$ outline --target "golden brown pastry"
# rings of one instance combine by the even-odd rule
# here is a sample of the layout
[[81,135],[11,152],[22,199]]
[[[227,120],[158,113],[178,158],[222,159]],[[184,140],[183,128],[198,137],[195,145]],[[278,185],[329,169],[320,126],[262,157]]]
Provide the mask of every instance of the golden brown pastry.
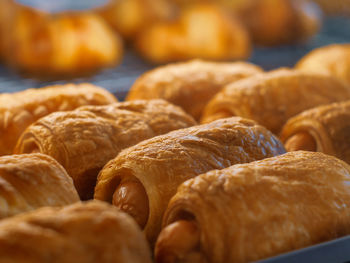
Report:
[[141,101],[124,102],[103,106],[90,106],[82,107],[74,111],[53,113],[39,120],[27,128],[19,140],[14,152],[21,153],[40,152],[52,156],[65,168],[73,180],[80,197],[84,200],[93,198],[93,193],[98,173],[108,161],[116,157],[120,151],[141,141],[170,131],[195,125],[195,121],[181,109],[163,100]]
[[350,84],[350,44],[335,44],[326,46],[313,50],[299,61],[296,66],[297,69],[309,72],[320,73],[328,74],[341,79]]
[[72,180],[64,169],[59,163],[49,156],[37,153],[32,154],[12,155],[0,157],[0,219],[6,217],[12,216],[16,214],[36,209],[45,206],[61,206],[77,202],[79,201],[79,197],[74,187]]
[[105,67],[113,66],[121,60],[122,54],[122,42],[109,26],[97,15],[87,12],[71,12],[51,14],[24,6],[11,1],[5,19],[5,31],[3,35],[4,47],[5,63],[21,72],[41,78],[61,78],[74,77],[88,74]]
[[252,121],[238,117],[233,117],[202,125],[176,131],[144,141],[123,151],[114,159],[109,162],[99,174],[95,191],[94,198],[112,203],[124,211],[132,215],[139,224],[144,229],[146,236],[152,244],[155,240],[160,230],[162,217],[169,200],[175,193],[177,188],[182,182],[199,174],[215,169],[221,169],[237,163],[244,163],[284,153],[285,151],[280,141],[266,129]]
[[261,68],[252,64],[244,62],[222,63],[209,62],[200,60],[193,60],[186,62],[173,64],[161,67],[150,71],[139,77],[131,88],[126,99],[126,100],[145,99],[150,99],[161,98],[181,107],[195,118],[199,119],[203,109],[209,100],[227,84],[256,74],[262,72]]
[[135,47],[139,54],[152,63],[163,63],[198,58],[216,60],[245,59],[250,55],[251,47],[250,40],[248,34],[237,19],[226,14],[223,10],[212,5],[198,5],[184,9],[176,20],[172,22],[157,23],[142,31],[135,41]]
[[40,118],[56,111],[63,111],[72,110],[80,106],[87,105],[101,105],[116,102],[117,100],[113,95],[106,90],[90,84],[82,84],[76,85],[70,84],[53,86],[37,89],[30,89],[14,93],[6,93],[0,94],[0,155],[11,154],[18,139],[26,127]]
[[350,101],[335,103],[311,109],[300,114],[290,119],[285,125],[281,134],[281,139],[285,144],[287,151],[301,150],[318,151],[337,157],[350,164]]
[[293,250],[333,239],[350,233],[350,166],[336,158],[320,153],[298,151],[267,159],[246,164],[235,165],[225,169],[212,171],[187,181],[180,186],[175,196],[171,199],[163,220],[163,229],[157,241],[155,252],[156,263],[191,262],[232,262],[239,263],[255,261]]
[[54,262],[69,263],[73,262],[80,263],[91,263],[95,262],[104,263],[109,263],[113,262],[126,263],[132,262],[139,263],[151,263],[151,258],[150,251],[144,236],[136,224],[129,216],[115,208],[103,202],[92,201],[87,203],[79,203],[61,208],[44,208],[0,221],[0,248],[1,262],[8,263],[23,263]]
[[307,109],[315,107],[324,104],[350,99],[350,87],[339,80],[330,76],[299,72],[301,71],[283,69],[257,75],[234,83],[227,86],[212,99],[203,111],[202,122],[209,122],[216,119],[234,116],[239,116],[255,120],[276,134],[278,134],[286,121],[291,117]]

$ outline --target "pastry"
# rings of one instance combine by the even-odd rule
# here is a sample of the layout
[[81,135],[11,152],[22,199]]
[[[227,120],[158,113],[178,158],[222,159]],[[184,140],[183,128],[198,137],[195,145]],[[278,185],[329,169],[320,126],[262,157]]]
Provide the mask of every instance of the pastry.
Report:
[[281,139],[285,144],[287,151],[302,150],[317,151],[332,155],[350,164],[350,138],[349,134],[350,128],[350,101],[344,101],[346,102],[335,103],[328,105],[320,106],[306,111],[290,119],[285,125],[281,134]]
[[223,10],[212,5],[198,5],[184,9],[180,14],[177,19],[171,22],[160,22],[152,25],[141,32],[135,40],[135,48],[142,57],[155,64],[199,58],[205,59],[218,60],[245,59],[250,55],[251,47],[249,36],[245,29],[237,19],[226,14]]
[[128,100],[161,98],[166,100],[181,107],[195,118],[199,119],[202,111],[209,100],[227,84],[252,75],[262,72],[261,68],[252,64],[244,62],[222,63],[209,62],[200,60],[194,60],[186,62],[173,64],[161,67],[150,71],[139,77],[131,88],[126,99]]
[[5,17],[0,18],[0,24],[5,22],[5,29],[2,37],[4,52],[4,60],[6,64],[24,74],[44,79],[57,79],[75,77],[89,74],[102,68],[116,65],[121,60],[122,54],[122,42],[105,21],[97,15],[90,12],[70,12],[51,14],[35,9],[30,8],[8,0],[3,0],[10,2]]
[[[49,156],[37,153],[32,154],[14,155],[0,157],[0,219],[39,208],[45,206],[61,206],[71,204],[79,201],[79,197],[74,187],[72,180],[62,166]],[[1,252],[0,257],[2,258]]]
[[104,106],[85,106],[74,111],[53,113],[39,120],[27,128],[19,140],[14,152],[21,153],[40,152],[52,156],[64,167],[73,179],[76,188],[82,200],[92,199],[97,176],[99,172],[107,162],[117,156],[120,151],[141,141],[170,131],[195,125],[195,121],[181,109],[162,100],[153,100],[151,101],[137,101],[117,103]]
[[132,262],[139,263],[151,263],[151,255],[145,238],[140,230],[133,220],[127,215],[107,204],[102,202],[92,201],[94,202],[80,203],[61,208],[44,208],[0,221],[0,252],[1,262],[8,263],[38,263],[36,262],[85,263],[90,262],[109,263],[113,262],[126,263]]
[[11,154],[18,139],[25,128],[38,119],[55,111],[59,111],[72,110],[83,105],[100,105],[112,103],[117,101],[113,95],[104,89],[88,84],[73,85],[73,84],[51,86],[38,89],[30,89],[11,94],[7,93],[0,94],[0,133],[1,137],[0,144],[0,155]]
[[203,111],[202,122],[205,123],[220,118],[224,118],[232,116],[240,116],[246,118],[253,119],[273,132],[273,133],[278,134],[286,121],[291,117],[305,110],[324,104],[350,99],[350,87],[337,79],[330,76],[308,73],[304,73],[299,71],[286,69],[281,69],[274,71],[257,75],[246,79],[238,81],[232,84],[228,85],[211,100]]
[[176,194],[171,200],[164,216],[162,231],[157,241],[155,252],[156,263],[189,262],[232,262],[239,263],[255,261],[350,234],[350,166],[334,157],[319,153],[298,151],[267,159],[246,164],[235,165],[225,169],[212,171],[187,181],[180,186]]
[[350,44],[335,44],[326,46],[313,50],[299,61],[296,66],[297,69],[309,72],[321,73],[328,74],[341,79],[350,84]]
[[182,182],[199,174],[215,169],[221,169],[237,163],[244,163],[284,153],[285,151],[280,141],[266,129],[252,121],[238,117],[234,117],[217,121],[207,124],[174,131],[142,142],[121,152],[117,157],[106,164],[98,177],[94,198],[112,203],[135,218],[144,231],[149,241],[153,244],[161,228],[161,220],[169,200],[175,193],[177,188]]

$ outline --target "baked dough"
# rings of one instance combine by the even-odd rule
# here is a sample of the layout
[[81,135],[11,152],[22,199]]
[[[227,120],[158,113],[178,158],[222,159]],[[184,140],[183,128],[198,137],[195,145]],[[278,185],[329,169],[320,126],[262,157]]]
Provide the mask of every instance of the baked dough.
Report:
[[309,149],[315,151],[319,151],[336,157],[350,164],[350,101],[335,103],[311,109],[300,114],[290,119],[283,128],[281,135],[281,139],[286,145],[286,149],[290,151],[293,150],[307,150],[308,142],[306,142],[298,146],[292,143],[293,137],[294,139],[301,133],[306,133],[312,137],[309,139],[314,141],[314,149]]
[[[350,166],[334,157],[319,153],[298,151],[271,158],[246,164],[235,165],[228,168],[209,172],[187,181],[179,187],[177,192],[170,202],[163,221],[163,229],[157,242],[155,255],[157,263],[182,262],[233,262],[238,263],[255,261],[350,234]],[[173,231],[177,224],[185,222],[190,223],[194,226],[193,236],[197,236],[196,243],[192,240],[188,251],[179,259],[177,254],[170,250],[176,246],[175,242],[171,244],[171,233],[165,238],[166,231]],[[177,234],[185,230],[181,235],[186,235],[186,230],[177,228]],[[172,256],[176,256],[174,261],[168,260]],[[181,243],[189,242],[182,238]]]
[[72,110],[83,105],[100,105],[112,103],[117,101],[115,97],[106,90],[90,84],[81,84],[79,85],[68,84],[52,86],[38,89],[29,89],[15,93],[6,93],[0,94],[0,155],[12,154],[15,145],[22,132],[32,123],[44,116],[56,111],[63,111]]
[[326,46],[316,49],[312,51],[304,57],[297,63],[296,68],[304,71],[311,72],[328,74],[341,79],[348,83],[350,86],[350,44],[335,44]]
[[0,219],[39,208],[45,206],[60,206],[74,203],[79,201],[79,197],[74,187],[72,179],[68,175],[64,168],[52,158],[46,155],[37,153],[33,154],[13,155],[0,157]]
[[170,131],[195,125],[195,121],[181,109],[163,100],[142,101],[123,102],[102,106],[86,106],[70,112],[57,112],[42,118],[27,128],[19,140],[15,149],[15,153],[21,153],[40,152],[52,156],[65,168],[73,180],[80,197],[84,200],[92,198],[97,176],[99,172],[108,161],[112,159],[123,149],[131,146],[141,141]]
[[281,69],[274,71],[257,75],[246,79],[238,81],[227,86],[210,101],[204,110],[202,120],[203,123],[209,122],[216,119],[234,116],[239,116],[255,120],[276,134],[278,134],[285,123],[289,118],[305,110],[324,104],[350,99],[350,86],[331,76],[321,75],[286,69]]
[[[244,163],[284,153],[285,151],[280,141],[266,129],[252,121],[238,117],[235,117],[216,121],[212,123],[175,131],[142,142],[121,152],[117,157],[109,162],[99,174],[94,197],[100,200],[111,202],[130,214],[140,223],[144,215],[140,214],[140,210],[146,214],[144,229],[146,236],[150,242],[154,243],[160,230],[162,217],[169,200],[175,193],[177,188],[182,182],[199,174],[215,169],[221,169],[237,163]],[[139,183],[139,192],[130,192],[130,197],[124,186],[130,182]],[[137,198],[141,200],[148,199],[145,205],[146,209],[132,200]],[[120,190],[123,197],[116,196]]]
[[62,208],[44,208],[31,212],[0,221],[0,248],[1,262],[8,263],[21,263],[54,262],[69,263],[73,262],[80,263],[91,263],[95,262],[104,263],[118,262],[123,263],[135,262],[136,263],[151,263],[151,255],[145,238],[137,226],[129,216],[119,211],[106,203],[94,201],[95,202],[79,203]]
[[227,84],[256,74],[262,72],[261,68],[252,64],[244,62],[222,63],[218,63],[199,60],[193,60],[186,62],[178,63],[160,67],[150,71],[139,77],[131,88],[126,99],[128,100],[161,98],[181,107],[195,118],[199,119],[203,109],[209,100]]

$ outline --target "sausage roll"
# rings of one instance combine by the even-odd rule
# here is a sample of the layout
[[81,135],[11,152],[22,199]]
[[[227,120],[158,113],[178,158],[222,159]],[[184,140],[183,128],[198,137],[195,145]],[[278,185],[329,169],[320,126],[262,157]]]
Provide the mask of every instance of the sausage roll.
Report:
[[73,84],[46,87],[38,89],[30,89],[11,94],[9,93],[0,94],[0,155],[12,154],[15,145],[22,132],[32,123],[44,116],[56,111],[63,111],[72,110],[80,106],[87,105],[100,105],[112,103],[117,101],[113,95],[104,89],[88,84],[73,85]]
[[335,44],[316,49],[312,51],[304,57],[297,63],[296,68],[305,71],[309,72],[322,73],[329,74],[339,78],[350,84],[350,44]]
[[232,17],[222,10],[213,5],[198,5],[184,9],[180,14],[178,18],[170,22],[162,22],[156,23],[141,32],[135,40],[135,47],[139,54],[149,61],[156,64],[198,58],[216,60],[245,59],[250,55],[251,49],[251,45],[248,33],[238,20]]
[[324,75],[320,75],[285,69],[274,71],[257,75],[234,83],[227,86],[212,99],[205,108],[203,113],[202,122],[209,122],[216,119],[234,116],[239,116],[255,120],[276,134],[278,134],[285,123],[289,118],[307,109],[321,105],[350,99],[350,86],[333,77]]
[[198,60],[195,60],[183,63],[178,63],[157,68],[146,73],[136,80],[134,84],[131,88],[126,100],[162,98],[181,107],[195,118],[199,119],[203,109],[209,100],[227,84],[252,75],[262,72],[261,68],[252,64],[243,62],[225,63],[217,63]]
[[234,117],[176,131],[144,141],[123,151],[114,159],[109,162],[99,174],[94,198],[112,203],[124,211],[132,215],[143,229],[149,241],[153,244],[160,230],[162,217],[169,200],[175,193],[177,188],[182,182],[199,174],[215,169],[221,169],[237,163],[244,163],[277,155],[285,152],[283,145],[276,137],[263,127],[250,120]]
[[180,186],[176,194],[171,200],[164,216],[162,231],[158,238],[155,250],[156,263],[191,262],[230,262],[239,263],[256,261],[282,253],[333,239],[350,233],[350,166],[338,159],[321,153],[299,151],[247,164],[235,165],[222,170],[211,171],[187,181]]
[[[11,216],[20,213],[32,210],[44,206],[60,206],[70,204],[79,201],[79,197],[74,187],[72,180],[64,169],[59,163],[49,156],[37,153],[32,154],[14,155],[4,156],[0,157],[0,218]],[[0,257],[2,256],[0,252]]]
[[154,100],[150,101],[137,101],[117,103],[104,106],[86,106],[70,112],[57,112],[42,118],[27,128],[19,140],[15,149],[16,153],[40,152],[52,156],[64,167],[73,179],[76,188],[82,200],[92,198],[97,176],[99,172],[107,162],[117,156],[120,151],[141,141],[170,131],[195,125],[195,121],[181,109],[162,100]]
[[285,144],[286,149],[289,151],[301,150],[318,151],[335,156],[350,164],[350,101],[335,103],[311,109],[300,114],[290,119],[283,128],[281,135],[281,139]]
[[86,203],[79,203],[61,208],[43,208],[0,221],[0,252],[1,262],[22,263],[35,263],[39,262],[46,263],[52,262],[69,263],[73,262],[80,263],[94,262],[105,263],[117,262],[124,263],[134,262],[137,263],[151,263],[151,258],[150,251],[144,236],[135,222],[127,215],[119,211],[114,207],[102,202],[93,201]]

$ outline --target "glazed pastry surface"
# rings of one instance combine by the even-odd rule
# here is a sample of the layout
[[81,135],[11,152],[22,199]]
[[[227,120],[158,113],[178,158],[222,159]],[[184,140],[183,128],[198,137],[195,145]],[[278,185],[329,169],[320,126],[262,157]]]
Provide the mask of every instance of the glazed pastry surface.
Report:
[[[109,162],[99,174],[94,197],[97,199],[109,202],[115,201],[114,194],[119,185],[126,181],[131,180],[140,182],[145,191],[144,199],[148,199],[149,213],[144,228],[146,236],[150,242],[154,242],[160,230],[162,217],[169,200],[175,193],[178,186],[183,182],[199,174],[215,169],[221,169],[237,163],[243,163],[278,155],[285,152],[281,142],[271,133],[263,127],[250,120],[236,117],[216,121],[208,124],[196,126],[171,132],[142,142],[121,152],[117,157]],[[131,196],[123,209],[127,209],[132,206],[137,206]],[[136,211],[127,211],[136,218],[143,216],[132,214]],[[132,193],[137,199],[137,193]],[[127,193],[124,193],[128,199]]]
[[350,86],[339,80],[331,76],[321,75],[286,69],[281,69],[260,74],[241,80],[227,86],[214,97],[208,104],[204,110],[202,120],[205,123],[220,118],[234,116],[240,116],[246,118],[253,119],[276,134],[278,134],[285,123],[289,118],[305,110],[321,105],[350,99]]
[[1,156],[0,158],[0,218],[8,217],[45,206],[61,206],[71,204],[79,201],[79,197],[74,187],[72,180],[64,169],[59,163],[49,156],[37,153],[32,154]]
[[78,85],[70,84],[59,85],[36,89],[29,89],[15,93],[6,93],[0,94],[0,155],[12,154],[15,145],[22,132],[31,124],[40,118],[56,111],[64,111],[71,110],[84,105],[100,105],[109,104],[117,101],[115,97],[106,90],[90,84],[80,84]]
[[[304,112],[290,119],[283,128],[280,138],[281,137],[282,142],[287,143],[292,137],[301,132],[305,132],[310,135],[315,142],[315,147],[314,151],[319,151],[336,157],[350,164],[350,101],[344,101],[346,102],[335,103],[314,108]],[[303,145],[297,150],[305,150]],[[287,151],[292,149],[286,146]]]
[[27,128],[19,140],[15,149],[15,153],[27,153],[37,151],[52,156],[64,167],[72,178],[80,196],[84,200],[92,198],[97,176],[102,167],[110,160],[116,157],[120,151],[141,141],[170,131],[191,126],[196,124],[192,117],[185,113],[182,109],[162,100],[147,101],[137,100],[135,101],[118,103],[102,106],[85,106],[74,111],[53,113],[39,120]]
[[328,74],[341,79],[350,84],[350,44],[335,44],[326,46],[316,49],[312,51],[304,57],[297,63],[296,68],[305,71],[309,72],[322,73]]
[[[175,196],[171,200],[164,216],[163,227],[181,220],[192,222],[196,225],[199,232],[198,244],[191,252],[204,260],[191,262],[250,262],[262,259],[350,234],[350,166],[338,159],[321,153],[297,151],[271,158],[246,164],[235,165],[222,170],[211,171],[187,181],[180,186]],[[163,260],[158,254],[162,244],[157,243],[156,252],[157,262],[176,262]],[[177,262],[183,262],[190,253]]]
[[79,203],[61,208],[44,208],[0,221],[0,248],[1,262],[10,263],[21,263],[56,262],[69,263],[73,262],[82,263],[91,263],[95,262],[108,263],[116,262],[125,263],[133,262],[138,263],[151,263],[151,255],[145,238],[139,228],[131,218],[114,207],[102,202],[93,201],[86,203]]
[[209,100],[227,84],[231,83],[236,81],[256,74],[262,72],[261,68],[252,64],[244,62],[222,63],[218,63],[199,60],[193,60],[188,62],[178,63],[165,66],[150,71],[139,77],[131,88],[126,100],[161,98],[181,107],[196,119],[200,118],[203,109]]

